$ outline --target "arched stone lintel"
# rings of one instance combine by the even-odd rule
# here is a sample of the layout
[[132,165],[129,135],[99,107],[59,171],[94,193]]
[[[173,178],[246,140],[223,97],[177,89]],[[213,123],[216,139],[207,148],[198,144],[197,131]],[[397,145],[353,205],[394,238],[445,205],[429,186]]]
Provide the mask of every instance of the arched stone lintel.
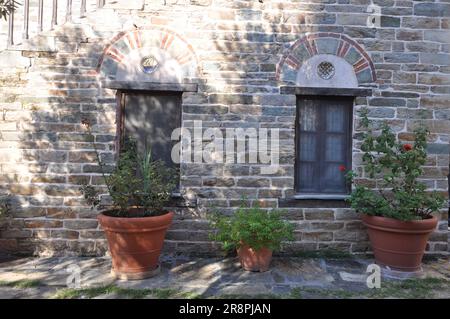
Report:
[[[98,63],[96,71],[103,80],[122,81],[129,81],[171,83],[178,83],[183,82],[187,79],[199,78],[201,73],[199,66],[199,60],[192,46],[179,34],[169,29],[155,26],[151,27],[130,30],[121,32],[111,39],[109,43],[104,49]],[[141,63],[142,58],[150,55],[156,59],[158,66],[154,72],[148,73],[142,72]]]
[[[366,85],[376,82],[376,75],[374,65],[370,57],[367,53],[357,42],[342,34],[321,32],[317,33],[308,34],[294,42],[281,58],[276,70],[276,79],[285,82],[300,85],[299,81],[307,76],[303,76],[298,72],[304,72],[307,61],[318,55],[327,56],[336,56],[337,60],[343,63],[347,63],[352,69],[358,85]],[[319,86],[320,84],[311,84],[311,86]]]

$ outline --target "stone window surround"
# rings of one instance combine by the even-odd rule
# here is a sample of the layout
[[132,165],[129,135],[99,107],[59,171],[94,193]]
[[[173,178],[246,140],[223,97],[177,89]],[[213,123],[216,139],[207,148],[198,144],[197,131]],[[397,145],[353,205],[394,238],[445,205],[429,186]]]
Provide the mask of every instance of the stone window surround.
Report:
[[[321,194],[315,195],[294,194],[291,198],[279,199],[279,204],[281,208],[284,204],[287,207],[331,207],[335,208],[344,207],[348,207],[348,204],[343,201],[350,196],[348,195],[325,195]],[[288,86],[282,86],[280,89],[280,94],[286,94],[300,96],[317,96],[321,95],[330,96],[352,96],[350,97],[368,96],[372,96],[372,89],[368,88],[324,88],[310,87]]]
[[[177,92],[181,93],[188,92],[198,92],[198,84],[194,83],[164,83],[146,82],[124,81],[104,80],[106,81],[102,81],[102,87],[117,90],[116,93],[117,131],[121,133],[116,135],[116,150],[120,150],[120,140],[123,129],[121,125],[122,121],[120,118],[122,115],[122,109],[124,106],[124,99],[125,93],[134,92]],[[186,200],[181,194],[180,192],[172,192],[172,201],[169,206],[178,207],[195,207],[196,205],[194,202]]]
[[298,76],[304,64],[313,57],[320,55],[330,55],[343,60],[350,66],[354,74],[359,85],[369,85],[377,81],[375,69],[373,62],[370,56],[364,49],[364,48],[355,41],[343,34],[328,32],[316,32],[307,34],[293,43],[285,52],[276,67],[276,79],[287,83],[298,83]]

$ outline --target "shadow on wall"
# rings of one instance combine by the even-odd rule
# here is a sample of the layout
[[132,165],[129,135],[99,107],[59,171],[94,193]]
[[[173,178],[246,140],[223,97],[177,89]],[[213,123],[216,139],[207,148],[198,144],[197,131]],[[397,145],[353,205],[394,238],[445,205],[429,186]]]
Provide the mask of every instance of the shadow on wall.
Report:
[[[96,219],[97,212],[87,207],[78,188],[84,183],[96,184],[99,189],[105,190],[91,143],[95,142],[108,169],[113,169],[114,155],[116,105],[114,91],[100,88],[95,70],[102,52],[114,34],[89,30],[88,36],[86,26],[66,25],[55,31],[58,52],[23,52],[23,56],[32,65],[14,74],[13,80],[4,80],[3,86],[10,89],[9,103],[4,110],[4,119],[12,128],[2,133],[5,160],[13,164],[3,164],[4,191],[14,194],[14,217],[7,221],[7,229],[2,232],[1,244],[15,251],[46,255],[58,254],[99,255],[106,253],[106,244]],[[204,34],[193,35],[198,43],[197,51],[203,71],[199,93],[185,94],[183,105],[183,127],[190,127],[194,120],[202,120],[205,127],[217,127],[224,133],[226,128],[280,128],[283,132],[279,171],[272,176],[260,176],[260,165],[248,164],[182,164],[182,185],[186,192],[197,194],[200,214],[193,209],[174,222],[174,229],[168,233],[167,247],[193,254],[213,251],[216,246],[207,240],[208,226],[199,217],[208,211],[207,207],[217,207],[223,212],[230,213],[242,203],[242,195],[246,196],[248,206],[257,204],[266,209],[277,207],[277,199],[287,195],[294,181],[289,178],[272,188],[270,178],[293,176],[295,100],[293,96],[279,95],[276,66],[285,50],[304,33],[320,31],[341,32],[341,27],[322,25],[313,16],[280,14],[268,15],[256,10],[242,11],[240,22],[219,20],[215,23],[217,31],[206,32],[210,38],[204,39]],[[317,249],[319,238],[307,243],[296,242],[299,249]],[[82,119],[89,119],[95,138],[91,139],[80,123]],[[256,2],[250,6],[256,9],[264,8],[267,4]],[[108,204],[108,198],[104,196],[104,205]]]
[[[16,252],[46,255],[59,254],[78,254],[85,255],[104,254],[106,247],[103,242],[103,234],[98,228],[95,211],[90,210],[83,201],[79,188],[83,183],[92,183],[102,189],[102,180],[91,142],[95,142],[107,169],[113,168],[115,130],[115,93],[99,88],[95,70],[103,45],[102,34],[95,35],[87,43],[86,27],[75,25],[65,25],[54,31],[57,52],[43,52],[23,51],[21,59],[28,59],[29,67],[13,70],[2,79],[2,86],[8,93],[3,104],[2,157],[2,191],[12,194],[12,217],[6,220],[6,229],[1,233],[0,247]],[[94,140],[87,134],[80,121],[86,118],[93,124]]]

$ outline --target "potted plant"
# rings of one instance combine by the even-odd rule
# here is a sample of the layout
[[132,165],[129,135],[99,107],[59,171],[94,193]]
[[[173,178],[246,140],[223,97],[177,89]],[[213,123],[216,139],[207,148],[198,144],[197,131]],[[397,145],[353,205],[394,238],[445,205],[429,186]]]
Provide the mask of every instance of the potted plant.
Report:
[[363,178],[374,180],[376,187],[370,188],[361,183],[353,171],[348,172],[347,177],[355,184],[349,200],[353,209],[362,214],[362,220],[367,228],[373,252],[377,263],[401,271],[419,271],[429,235],[435,230],[438,220],[431,214],[443,208],[445,198],[435,191],[429,192],[426,185],[419,180],[423,172],[422,166],[426,164],[427,158],[426,150],[428,130],[422,126],[414,130],[414,140],[412,144],[399,142],[387,123],[383,122],[379,130],[374,130],[374,123],[368,119],[367,111],[364,107],[361,111],[361,125],[364,130],[361,148],[363,155]]
[[[112,259],[112,273],[122,279],[142,279],[155,275],[159,270],[159,258],[166,232],[172,221],[173,213],[165,209],[175,185],[174,180],[174,170],[166,167],[162,161],[156,161],[152,160],[150,151],[144,150],[140,156],[135,142],[128,139],[121,148],[115,168],[110,174],[105,174],[105,168],[100,158],[100,154],[94,144],[95,154],[112,203],[112,208],[102,211],[98,216],[99,223],[105,232]],[[101,203],[98,191],[91,185],[83,185],[80,189],[88,203],[95,207]],[[84,121],[90,135],[92,135],[89,123]]]
[[258,207],[246,208],[242,205],[233,215],[229,217],[217,213],[210,216],[210,224],[216,230],[209,235],[214,240],[222,243],[225,250],[229,250],[236,249],[242,267],[248,271],[258,271],[263,272],[268,270],[272,257],[272,251],[279,249],[283,240],[293,240],[293,225],[281,219],[281,211],[275,210],[267,211]]

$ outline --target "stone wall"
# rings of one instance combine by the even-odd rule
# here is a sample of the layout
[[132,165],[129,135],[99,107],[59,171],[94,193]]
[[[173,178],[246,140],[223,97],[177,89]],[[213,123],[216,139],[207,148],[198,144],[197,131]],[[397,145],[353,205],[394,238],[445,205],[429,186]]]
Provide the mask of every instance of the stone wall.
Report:
[[[241,1],[223,0],[146,0],[143,8],[122,1],[90,14],[78,24],[67,24],[46,35],[55,42],[53,51],[4,51],[0,53],[0,106],[2,113],[0,124],[0,176],[2,192],[12,192],[16,208],[12,218],[2,222],[0,247],[22,252],[44,255],[58,254],[99,255],[106,253],[106,242],[96,220],[96,212],[87,207],[79,193],[79,186],[86,181],[101,188],[102,182],[89,137],[81,124],[82,119],[89,118],[93,126],[96,144],[104,160],[112,164],[114,155],[116,104],[114,90],[101,87],[103,61],[112,57],[109,47],[130,30],[165,30],[186,42],[195,54],[199,72],[191,79],[199,84],[198,93],[183,93],[183,127],[191,127],[194,120],[201,120],[204,127],[280,128],[280,169],[271,175],[260,175],[261,166],[256,164],[181,164],[181,188],[189,204],[176,207],[177,217],[167,236],[165,251],[203,254],[217,253],[217,246],[208,240],[206,223],[202,217],[209,207],[216,206],[229,213],[240,205],[241,197],[246,195],[249,206],[257,203],[264,208],[284,207],[296,225],[295,242],[283,248],[285,253],[328,248],[334,248],[356,253],[368,251],[367,235],[357,215],[341,203],[292,200],[294,181],[294,149],[295,95],[280,95],[280,85],[289,83],[280,71],[294,43],[309,35],[344,36],[363,51],[367,63],[354,61],[354,71],[370,70],[359,77],[360,84],[373,89],[373,96],[355,98],[355,110],[368,105],[371,118],[377,121],[386,120],[404,141],[411,141],[411,130],[420,122],[425,122],[432,133],[429,139],[429,158],[423,179],[429,187],[446,194],[449,163],[450,111],[450,4],[445,2],[415,2],[407,0],[382,0],[373,2],[381,7],[381,26],[374,28],[367,26],[369,0]],[[447,212],[442,211],[438,230],[432,235],[427,250],[431,252],[446,252],[448,248]],[[358,134],[354,136],[353,164],[356,169],[360,162]]]

